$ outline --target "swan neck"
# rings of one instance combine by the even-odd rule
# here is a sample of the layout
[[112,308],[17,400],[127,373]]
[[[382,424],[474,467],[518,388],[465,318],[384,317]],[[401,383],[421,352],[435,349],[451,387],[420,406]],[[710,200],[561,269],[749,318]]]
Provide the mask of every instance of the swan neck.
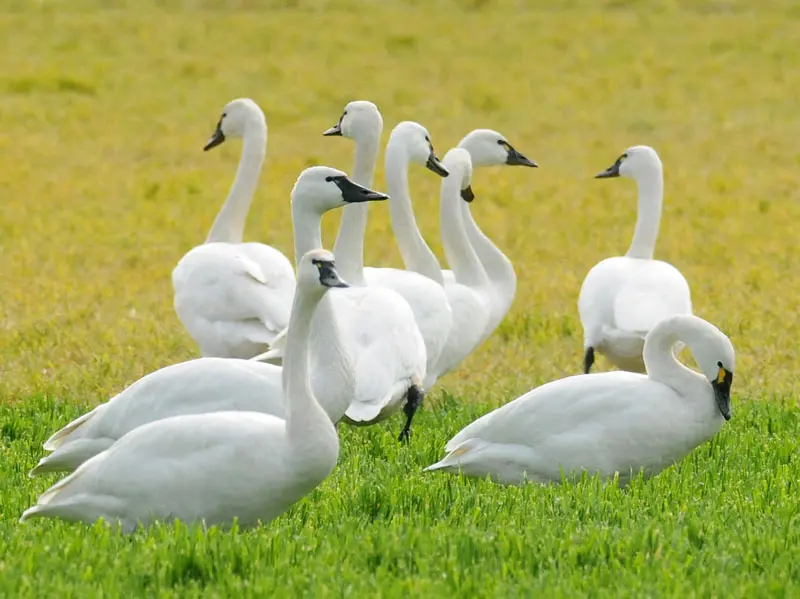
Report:
[[386,175],[387,191],[390,197],[389,202],[391,225],[406,269],[419,273],[443,285],[443,276],[437,259],[424,240],[417,226],[409,193],[408,176],[409,160],[401,145],[391,139],[386,149]]
[[452,173],[442,181],[440,205],[440,221],[441,237],[445,255],[458,283],[471,287],[487,286],[488,279],[475,251],[468,240],[463,220],[461,205],[464,203],[460,195],[461,179],[457,173]]
[[673,321],[654,328],[646,338],[643,351],[644,364],[649,377],[674,389],[682,395],[686,394],[691,386],[700,381],[705,381],[705,378],[679,362],[674,351],[674,347],[677,342],[683,342],[692,350],[694,336],[686,328]]
[[663,175],[660,167],[653,166],[647,171],[636,178],[638,193],[638,203],[636,227],[631,245],[626,255],[633,258],[652,259],[659,231],[663,199]]
[[299,267],[299,262],[306,253],[313,250],[322,248],[322,242],[321,225],[322,215],[302,206],[299,202],[292,202],[292,220],[294,241],[295,263],[295,268]]
[[[363,271],[364,239],[366,230],[368,214],[368,202],[361,202],[345,205],[343,211],[334,247],[334,253],[337,263],[337,267],[343,279],[353,285],[364,285]],[[357,183],[368,188],[372,187],[379,149],[380,129],[375,134],[356,139],[355,155],[352,179]]]
[[242,243],[245,224],[252,200],[259,178],[266,153],[267,133],[266,126],[263,122],[253,121],[244,132],[242,151],[236,174],[227,198],[216,218],[205,243],[217,242],[236,243]]
[[283,361],[282,385],[286,404],[286,423],[287,435],[291,441],[310,442],[314,440],[308,433],[334,428],[331,421],[314,396],[311,386],[309,374],[309,336],[313,314],[325,292],[316,289],[312,292],[298,288],[294,298],[288,329]]

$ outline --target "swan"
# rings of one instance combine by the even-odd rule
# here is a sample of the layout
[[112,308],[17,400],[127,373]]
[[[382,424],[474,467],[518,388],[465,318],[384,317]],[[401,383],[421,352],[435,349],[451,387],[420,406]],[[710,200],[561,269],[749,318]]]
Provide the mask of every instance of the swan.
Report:
[[[480,229],[472,216],[469,202],[463,202],[461,206],[465,230],[468,238],[490,280],[493,298],[490,315],[479,344],[483,343],[498,327],[510,309],[515,297],[517,279],[512,263],[504,254]],[[495,131],[488,129],[476,129],[465,136],[457,146],[468,151],[471,157],[473,169],[494,166],[522,166],[536,168],[537,163],[529,159],[510,144],[506,137]],[[455,280],[452,270],[443,270],[443,277],[446,284]]]
[[663,175],[661,161],[653,148],[641,145],[628,148],[609,168],[595,176],[595,178],[630,177],[636,181],[638,189],[638,215],[633,239],[626,255],[604,259],[591,269],[582,283],[578,301],[578,309],[584,332],[584,373],[589,372],[595,360],[595,351],[603,354],[620,369],[643,373],[642,349],[646,333],[662,319],[673,314],[692,314],[692,306],[689,286],[683,275],[673,266],[665,262],[652,259],[659,229],[663,197]]
[[309,323],[318,303],[330,287],[347,287],[336,273],[332,253],[316,249],[300,259],[284,361],[282,382],[286,401],[286,420],[258,412],[225,411],[172,417],[140,426],[43,493],[36,504],[22,514],[20,522],[42,516],[89,523],[102,519],[118,523],[125,533],[158,521],[178,520],[228,528],[236,521],[244,529],[270,522],[318,486],[334,469],[339,455],[339,440],[333,424],[314,396],[309,379],[308,352]]
[[292,264],[281,252],[265,244],[242,241],[245,222],[265,156],[267,136],[267,127],[264,114],[255,102],[247,98],[238,98],[225,105],[214,133],[203,149],[208,150],[233,137],[243,137],[243,147],[239,166],[228,196],[214,223],[204,244],[195,247],[181,258],[172,273],[174,293],[174,308],[181,323],[198,345],[202,356],[237,358],[250,358],[264,351],[273,341],[276,335],[287,326],[295,287],[295,276]]
[[[643,353],[648,375],[623,371],[576,375],[545,384],[472,422],[451,439],[445,447],[446,457],[425,469],[459,473],[473,477],[487,477],[502,484],[518,484],[526,480],[544,483],[561,481],[561,471],[569,478],[585,471],[609,479],[617,473],[623,486],[639,471],[650,477],[684,457],[696,447],[712,438],[731,417],[730,391],[735,365],[734,349],[728,337],[712,324],[693,315],[673,315],[662,320],[647,333]],[[702,373],[698,373],[681,364],[673,354],[673,346],[679,340],[689,347]]]
[[443,163],[450,176],[442,180],[440,210],[442,243],[448,263],[452,266],[453,279],[445,282],[444,288],[453,316],[453,325],[441,353],[428,377],[435,380],[452,370],[476,348],[482,339],[492,311],[493,297],[491,282],[467,236],[463,219],[462,204],[475,198],[470,185],[472,173],[472,164],[469,152],[461,148],[453,148],[444,156]]
[[[53,453],[41,459],[30,475],[59,471],[71,471],[90,458],[107,449],[129,432],[147,423],[170,417],[219,411],[256,411],[283,418],[285,412],[281,367],[257,361],[231,358],[199,358],[165,367],[145,376],[108,401],[66,425],[45,442],[44,448]],[[317,364],[312,372],[312,383],[315,395],[334,424],[341,419],[355,395],[355,383],[351,366],[340,342],[341,333],[335,320],[330,320],[324,328],[326,349],[327,360]],[[293,203],[314,204],[320,213],[355,202],[386,199],[385,195],[370,191],[349,181],[346,177],[328,180],[332,171],[337,178],[344,173],[323,168],[301,174],[292,192]]]
[[403,297],[411,307],[425,343],[427,355],[426,369],[428,374],[423,382],[423,389],[429,390],[436,381],[432,376],[435,364],[445,344],[453,322],[453,317],[445,291],[439,262],[424,240],[416,224],[408,188],[408,170],[411,163],[424,165],[433,172],[442,177],[448,177],[447,170],[436,156],[427,130],[417,122],[405,121],[398,124],[391,133],[385,152],[387,191],[390,197],[389,203],[392,228],[406,269],[368,267],[364,268],[364,279],[369,287],[379,287],[392,289]]
[[[386,419],[403,406],[406,420],[399,437],[402,442],[409,439],[411,423],[424,398],[423,382],[426,370],[426,353],[424,341],[412,310],[404,299],[391,289],[371,287],[349,287],[341,292],[325,296],[311,322],[311,372],[326,368],[331,372],[327,378],[312,378],[315,393],[328,385],[340,386],[336,373],[344,370],[338,366],[344,354],[353,366],[355,389],[342,421],[352,425],[367,426]],[[294,234],[295,254],[298,260],[310,250],[321,247],[321,219],[328,206],[321,202],[322,193],[292,197],[292,217]],[[369,191],[349,181],[343,172],[326,167],[312,167],[299,176],[298,185],[306,178],[348,184],[371,195],[367,199],[387,199],[387,195]],[[334,322],[340,327],[343,352],[327,341],[331,335],[329,329]],[[267,359],[271,351],[253,359]]]

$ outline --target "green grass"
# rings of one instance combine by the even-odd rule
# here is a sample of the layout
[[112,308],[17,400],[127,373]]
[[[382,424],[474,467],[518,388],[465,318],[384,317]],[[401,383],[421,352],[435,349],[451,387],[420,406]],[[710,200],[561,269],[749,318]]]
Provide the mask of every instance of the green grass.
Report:
[[[562,0],[534,4],[507,0],[327,0],[72,0],[8,0],[0,12],[0,279],[0,596],[225,596],[230,594],[292,596],[790,596],[798,593],[797,461],[800,325],[796,288],[800,213],[800,13],[795,2]],[[101,529],[38,521],[20,527],[17,518],[55,478],[27,479],[48,435],[76,415],[158,367],[198,355],[173,313],[170,271],[184,252],[204,239],[234,174],[240,143],[201,152],[224,104],[238,95],[254,98],[270,122],[267,161],[245,234],[291,253],[288,193],[301,169],[315,163],[351,169],[352,142],[321,137],[351,99],[376,101],[389,131],[399,120],[414,119],[427,126],[440,156],[474,127],[497,128],[541,168],[478,170],[473,179],[475,218],[514,262],[519,281],[516,303],[497,333],[431,393],[409,449],[395,443],[399,421],[365,430],[342,429],[342,456],[334,475],[312,495],[266,528],[237,535],[162,527],[127,539]],[[658,477],[621,490],[587,481],[577,485],[516,489],[420,472],[463,424],[536,385],[579,371],[582,355],[576,299],[584,273],[601,258],[625,252],[636,215],[632,182],[591,180],[630,144],[654,145],[665,163],[665,207],[656,254],[678,266],[691,283],[695,312],[728,333],[737,351],[733,417],[716,439]],[[437,178],[418,168],[410,175],[417,220],[439,257]],[[384,206],[373,206],[366,245],[368,264],[400,265]],[[332,245],[338,214],[323,226],[328,246]]]

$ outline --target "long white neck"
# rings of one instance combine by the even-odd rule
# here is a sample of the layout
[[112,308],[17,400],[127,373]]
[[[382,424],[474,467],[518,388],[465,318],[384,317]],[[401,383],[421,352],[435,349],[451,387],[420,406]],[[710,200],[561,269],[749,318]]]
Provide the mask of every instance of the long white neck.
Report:
[[706,378],[685,366],[678,361],[673,350],[676,343],[681,341],[691,348],[696,333],[686,324],[679,321],[671,320],[655,327],[646,338],[643,351],[644,362],[649,377],[674,389],[683,396],[687,395],[700,384],[708,384]]
[[389,198],[391,225],[406,269],[419,273],[443,285],[443,276],[437,259],[424,240],[416,224],[409,193],[408,176],[409,160],[402,147],[391,140],[386,149],[386,181]]
[[315,310],[324,293],[320,290],[310,291],[299,287],[294,297],[283,360],[282,384],[286,406],[286,431],[290,443],[314,445],[323,438],[327,440],[335,437],[338,448],[338,438],[332,422],[313,394],[309,374],[309,336],[312,318]]
[[322,215],[302,206],[298,203],[292,202],[292,220],[294,241],[295,259],[295,266],[297,267],[301,258],[309,251],[322,248],[321,223]]
[[461,204],[465,203],[460,196],[461,180],[457,173],[451,172],[450,176],[442,180],[440,204],[440,225],[442,242],[445,255],[458,283],[471,287],[488,287],[488,278],[479,260],[478,256],[467,238],[462,215]]
[[235,177],[226,200],[216,218],[205,243],[217,242],[238,243],[242,242],[245,223],[260,174],[266,153],[267,133],[266,122],[260,119],[253,119],[248,124],[243,136],[243,146],[240,160]]
[[652,259],[659,230],[663,198],[663,174],[660,165],[654,165],[636,177],[638,192],[638,211],[636,227],[631,245],[626,255],[633,258]]
[[[343,279],[356,286],[364,285],[363,268],[364,240],[367,222],[368,210],[368,202],[348,204],[344,207],[334,247],[334,252],[337,263],[337,267]],[[378,156],[381,130],[377,129],[355,140],[356,144],[352,180],[361,185],[368,188],[372,187],[375,169]]]
[[472,216],[469,204],[461,202],[461,212],[465,230],[470,243],[475,251],[490,281],[499,303],[495,314],[493,309],[492,321],[486,330],[493,330],[499,323],[511,307],[516,293],[517,279],[512,263],[503,253],[481,230]]

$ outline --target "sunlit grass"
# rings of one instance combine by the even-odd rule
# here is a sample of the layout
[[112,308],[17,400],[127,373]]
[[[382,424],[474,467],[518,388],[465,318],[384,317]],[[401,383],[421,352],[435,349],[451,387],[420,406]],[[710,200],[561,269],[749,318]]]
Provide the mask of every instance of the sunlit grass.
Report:
[[[500,596],[514,592],[517,583],[550,596],[649,594],[692,594],[766,592],[798,575],[794,448],[800,354],[797,281],[800,210],[800,11],[789,0],[757,5],[738,0],[695,2],[496,2],[302,1],[10,1],[0,17],[0,190],[0,389],[4,491],[0,527],[9,558],[0,556],[0,583],[14,597],[28,589],[103,588],[107,595],[242,590],[316,595],[395,596],[404,593]],[[520,284],[512,311],[493,337],[433,391],[410,449],[400,450],[391,429],[343,431],[343,458],[334,476],[308,500],[266,530],[229,537],[163,529],[129,542],[96,530],[45,523],[19,528],[15,518],[51,480],[28,480],[25,474],[41,453],[40,444],[58,425],[154,369],[198,354],[173,312],[170,272],[183,253],[204,239],[231,181],[241,145],[234,142],[208,153],[201,152],[225,102],[241,95],[258,101],[270,124],[267,162],[245,233],[292,254],[288,194],[299,171],[312,163],[351,169],[352,142],[321,137],[351,99],[376,101],[389,129],[408,118],[426,125],[440,156],[477,126],[498,129],[540,169],[495,168],[474,173],[475,218],[514,262]],[[630,180],[593,181],[629,144],[654,145],[665,164],[665,207],[656,255],[675,264],[691,283],[695,312],[725,330],[737,348],[736,413],[718,440],[661,477],[623,492],[586,483],[575,488],[519,490],[420,474],[461,424],[539,383],[579,371],[582,333],[575,304],[582,277],[598,259],[626,251],[635,221],[635,188]],[[438,256],[438,178],[418,167],[410,174],[417,219]],[[399,266],[385,206],[371,206],[366,263]],[[443,416],[436,407],[446,391],[458,405]],[[325,219],[325,243],[332,245],[337,215]],[[750,400],[780,404],[748,406]]]

